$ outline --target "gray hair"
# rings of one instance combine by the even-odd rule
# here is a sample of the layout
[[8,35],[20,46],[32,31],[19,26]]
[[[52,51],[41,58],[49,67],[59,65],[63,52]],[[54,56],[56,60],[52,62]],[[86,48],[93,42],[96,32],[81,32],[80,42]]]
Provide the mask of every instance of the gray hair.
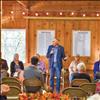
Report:
[[86,71],[86,65],[82,62],[78,64],[77,67],[78,71],[82,71],[80,70],[85,71]]

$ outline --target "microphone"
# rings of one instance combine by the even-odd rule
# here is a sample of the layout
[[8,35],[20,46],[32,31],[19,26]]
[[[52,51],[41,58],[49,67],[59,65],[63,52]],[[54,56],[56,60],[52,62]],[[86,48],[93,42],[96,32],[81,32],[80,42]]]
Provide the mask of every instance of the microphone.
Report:
[[54,48],[52,48],[50,54],[53,54],[54,52]]

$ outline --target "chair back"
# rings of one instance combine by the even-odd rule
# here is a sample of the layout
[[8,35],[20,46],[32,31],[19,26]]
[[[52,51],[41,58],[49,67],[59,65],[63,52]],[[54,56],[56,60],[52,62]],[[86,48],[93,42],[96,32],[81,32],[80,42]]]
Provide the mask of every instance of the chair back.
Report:
[[74,87],[78,87],[82,84],[86,83],[90,83],[89,80],[85,79],[74,79],[73,81],[72,79],[71,86]]
[[84,90],[79,87],[69,87],[65,89],[61,92],[64,94],[69,95],[70,100],[71,99],[80,98],[78,100],[82,99],[83,100],[83,98],[86,100],[86,99],[88,95],[88,93],[84,91]]
[[39,91],[41,89],[42,83],[40,80],[34,77],[33,78],[27,79],[26,78],[23,82],[23,86],[25,87],[23,87],[26,93],[27,92],[34,92],[34,93]]
[[3,78],[2,81],[3,82],[9,82],[7,81],[12,82],[16,82],[20,83],[20,82],[17,78],[9,77],[5,77],[7,78]]
[[94,83],[85,83],[79,86],[90,95],[93,95],[95,93],[96,89],[96,84]]
[[7,100],[19,100],[19,94],[21,93],[21,89],[15,86],[10,86],[10,90],[7,95]]
[[15,82],[11,81],[13,82],[6,81],[1,83],[3,84],[7,84],[9,86],[15,86],[21,89],[21,84],[18,82],[17,81]]

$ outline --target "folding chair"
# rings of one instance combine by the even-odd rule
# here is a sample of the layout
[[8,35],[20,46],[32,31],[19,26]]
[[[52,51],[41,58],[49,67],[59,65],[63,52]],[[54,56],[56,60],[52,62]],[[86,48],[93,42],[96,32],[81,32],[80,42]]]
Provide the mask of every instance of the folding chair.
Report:
[[90,83],[89,80],[85,79],[74,79],[73,81],[72,79],[71,86],[74,87],[78,87],[82,84],[86,83]]
[[76,99],[81,100],[86,100],[88,95],[88,93],[84,91],[84,90],[79,87],[67,87],[69,88],[65,88],[62,92],[64,94],[68,95],[71,100],[76,100],[74,99],[78,100]]
[[96,89],[96,84],[94,83],[85,83],[81,85],[80,84],[80,88],[81,88],[85,91],[90,95],[93,95],[95,93]]
[[39,91],[40,91],[40,90],[42,86],[42,82],[38,79],[34,77],[35,78],[25,79],[23,82],[23,87],[25,92],[30,93],[35,93]]
[[9,82],[7,81],[12,82],[16,82],[20,83],[20,81],[16,78],[10,77],[6,77],[8,78],[4,78],[3,77],[2,82]]
[[15,86],[10,86],[10,90],[7,95],[7,100],[19,100],[19,94],[21,93],[21,89]]
[[11,82],[7,81],[4,81],[6,82],[2,82],[2,84],[7,84],[9,86],[15,86],[21,89],[21,87],[20,83],[16,81],[16,82],[11,81],[13,82],[9,81]]

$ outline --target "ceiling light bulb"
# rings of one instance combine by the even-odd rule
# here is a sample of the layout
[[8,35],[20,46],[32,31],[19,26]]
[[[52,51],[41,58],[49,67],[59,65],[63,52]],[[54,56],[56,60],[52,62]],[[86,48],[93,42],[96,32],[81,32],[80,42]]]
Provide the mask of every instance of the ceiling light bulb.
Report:
[[49,15],[48,11],[46,14],[47,15]]
[[83,14],[83,17],[87,16],[85,15],[87,14]]
[[22,12],[23,15],[25,15],[25,12]]
[[11,14],[15,13],[13,12],[15,11],[11,11]]
[[98,12],[96,15],[96,16],[100,16]]
[[35,13],[35,16],[38,16],[38,13]]
[[74,12],[72,12],[71,15],[74,15]]
[[60,12],[60,15],[62,15],[62,12]]

